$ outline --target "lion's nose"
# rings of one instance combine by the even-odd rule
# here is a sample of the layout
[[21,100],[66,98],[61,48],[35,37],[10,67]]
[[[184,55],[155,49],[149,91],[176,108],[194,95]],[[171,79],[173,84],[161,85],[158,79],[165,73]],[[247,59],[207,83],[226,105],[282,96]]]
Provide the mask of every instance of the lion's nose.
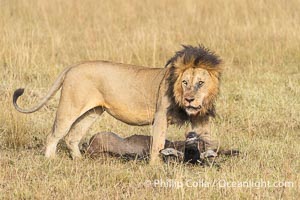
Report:
[[189,103],[193,102],[195,98],[191,97],[186,97],[185,100],[186,101]]

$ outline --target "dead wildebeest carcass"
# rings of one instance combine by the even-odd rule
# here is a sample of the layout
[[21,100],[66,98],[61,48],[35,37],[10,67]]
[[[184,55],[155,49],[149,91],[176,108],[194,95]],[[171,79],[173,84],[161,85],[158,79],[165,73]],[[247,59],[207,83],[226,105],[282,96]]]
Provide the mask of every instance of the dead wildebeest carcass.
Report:
[[[124,138],[123,138],[112,132],[101,132],[96,134],[90,139],[89,143],[84,146],[84,151],[88,157],[95,158],[108,154],[114,156],[120,157],[128,159],[141,159],[148,160],[150,152],[151,143],[152,137],[144,135],[134,135]],[[204,164],[207,159],[216,157],[220,155],[234,156],[239,154],[239,150],[216,150],[218,149],[211,150],[206,148],[208,142],[203,139],[197,134],[194,132],[189,132],[186,136],[186,141],[173,141],[165,140],[165,144],[164,149],[160,151],[160,153],[164,160],[167,161],[171,159],[180,162],[195,164]]]

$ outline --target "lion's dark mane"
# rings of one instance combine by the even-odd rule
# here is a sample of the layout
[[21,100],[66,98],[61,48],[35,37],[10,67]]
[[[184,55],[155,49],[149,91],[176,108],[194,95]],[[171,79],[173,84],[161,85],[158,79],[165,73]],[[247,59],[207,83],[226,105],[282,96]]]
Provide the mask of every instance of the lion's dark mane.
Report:
[[177,79],[177,77],[174,72],[175,72],[175,68],[171,66],[170,70],[169,75],[167,78],[167,84],[168,84],[166,92],[170,102],[171,102],[169,108],[168,106],[167,116],[171,116],[172,120],[176,120],[173,123],[180,125],[182,125],[187,122],[188,122],[190,118],[189,117],[183,108],[176,103],[174,93],[174,86],[175,82]]
[[195,47],[188,45],[182,45],[183,49],[179,51],[177,51],[173,57],[168,60],[165,66],[166,67],[171,64],[174,68],[174,64],[178,59],[179,58],[183,57],[183,64],[186,64],[192,61],[194,61],[193,62],[195,66],[206,65],[212,68],[217,66],[221,64],[222,60],[215,53],[211,51],[207,48],[202,45],[197,46],[199,47]]
[[[179,76],[175,74],[176,68],[174,64],[180,58],[182,58],[182,64],[184,65],[192,62],[194,67],[201,67],[205,66],[208,68],[218,68],[222,61],[218,56],[202,45],[197,46],[199,47],[188,46],[182,45],[184,49],[177,51],[173,57],[169,59],[165,66],[166,67],[170,68],[168,76],[166,79],[167,89],[166,93],[169,98],[170,102],[170,106],[168,108],[168,114],[172,119],[173,123],[180,125],[190,121],[190,118],[183,108],[176,103],[174,93],[174,85]],[[213,117],[216,115],[215,106],[213,102],[211,105],[203,115],[207,115]],[[220,79],[220,76],[217,78]]]

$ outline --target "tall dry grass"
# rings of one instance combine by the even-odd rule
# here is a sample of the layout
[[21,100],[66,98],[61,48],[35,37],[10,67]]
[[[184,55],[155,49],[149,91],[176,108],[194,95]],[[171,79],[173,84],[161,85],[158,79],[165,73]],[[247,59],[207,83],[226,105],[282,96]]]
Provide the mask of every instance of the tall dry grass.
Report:
[[[1,110],[0,117],[0,199],[81,199],[85,198],[108,199],[129,198],[138,199],[217,198],[238,199],[296,199],[299,195],[300,161],[300,88],[300,1],[266,0],[251,1],[247,0],[179,1],[138,0],[124,1],[71,0],[67,1],[53,0],[0,0],[0,106]],[[163,67],[167,59],[180,49],[180,44],[194,44],[203,44],[219,54],[225,62],[225,69],[222,81],[221,94],[217,103],[218,117],[213,121],[212,128],[214,136],[219,139],[224,147],[237,147],[243,152],[239,158],[227,159],[221,163],[222,169],[194,167],[182,165],[168,165],[151,167],[143,163],[130,162],[126,163],[115,159],[70,161],[62,143],[60,146],[58,159],[51,161],[45,159],[42,154],[43,143],[52,126],[59,95],[52,100],[40,111],[30,115],[24,115],[16,112],[12,106],[12,91],[20,86],[28,88],[19,103],[25,106],[33,105],[43,96],[60,71],[67,66],[83,60],[108,60],[139,65]],[[218,185],[207,187],[169,187],[149,185],[147,181],[161,180],[181,183],[203,181],[209,182],[228,181],[268,181],[272,183],[280,181],[292,182],[294,187],[222,187]],[[116,132],[123,136],[138,133],[150,134],[150,127],[133,127],[125,125],[106,115],[92,127],[89,136],[97,131],[107,130]],[[184,130],[171,127],[168,137],[172,139],[182,139]]]

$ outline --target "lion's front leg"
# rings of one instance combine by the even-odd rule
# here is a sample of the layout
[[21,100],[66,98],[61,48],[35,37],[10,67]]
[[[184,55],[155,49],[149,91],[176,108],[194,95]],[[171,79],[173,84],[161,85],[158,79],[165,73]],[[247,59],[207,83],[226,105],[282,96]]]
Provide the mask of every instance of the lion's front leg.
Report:
[[218,142],[212,138],[211,134],[210,125],[210,121],[209,116],[199,116],[201,117],[192,118],[191,121],[191,131],[196,132],[203,140],[207,142],[206,150],[207,149],[214,149],[218,147]]
[[152,131],[152,137],[153,135],[152,143],[150,159],[150,164],[154,164],[160,161],[159,158],[159,151],[163,149],[164,148],[167,130],[168,123],[167,120],[167,110],[170,104],[168,96],[164,94],[164,90],[161,89],[160,93],[164,95],[160,95],[157,106],[157,109],[155,114],[153,126]]
[[158,162],[159,160],[159,151],[163,149],[164,149],[165,142],[167,129],[167,120],[166,113],[161,111],[160,111],[155,114],[155,118],[153,126],[152,133],[153,138],[152,143],[150,164],[154,164]]

